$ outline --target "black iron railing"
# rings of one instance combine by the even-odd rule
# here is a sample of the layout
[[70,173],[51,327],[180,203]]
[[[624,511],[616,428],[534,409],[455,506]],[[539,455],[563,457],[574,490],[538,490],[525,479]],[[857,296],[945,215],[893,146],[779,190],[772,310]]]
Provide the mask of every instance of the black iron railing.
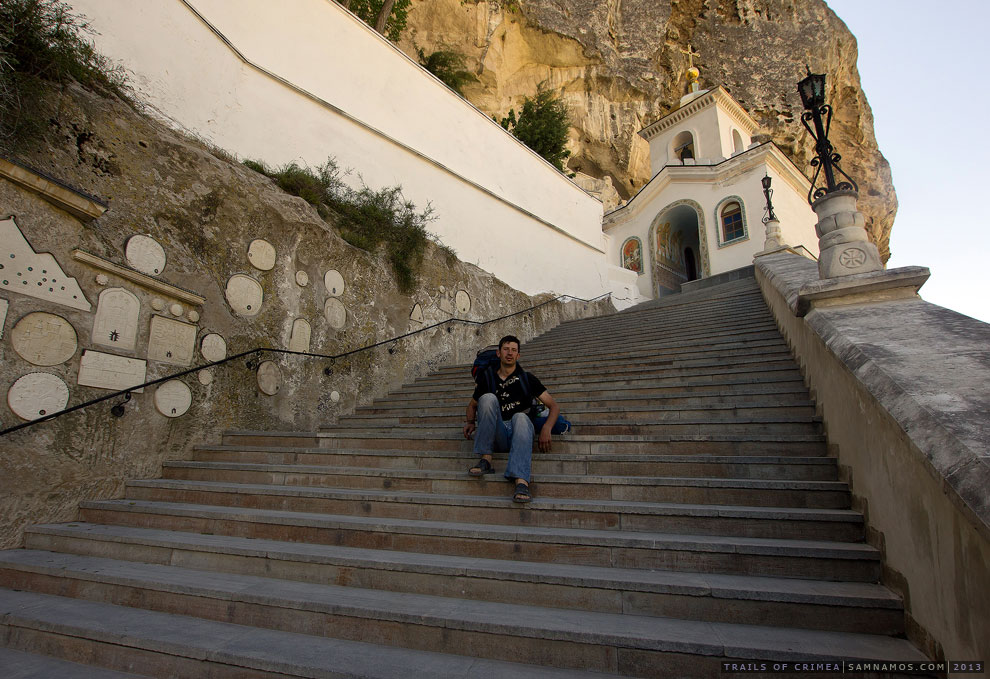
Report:
[[[132,392],[191,374],[206,369],[227,364],[248,357],[247,365],[248,369],[255,369],[260,362],[260,355],[265,353],[289,355],[330,360],[330,365],[324,368],[324,374],[328,376],[332,374],[332,365],[336,360],[387,345],[395,345],[401,340],[446,325],[448,333],[452,332],[454,324],[473,325],[479,327],[531,312],[556,301],[569,300],[589,304],[611,296],[609,292],[597,297],[587,300],[568,295],[561,295],[522,310],[484,321],[452,318],[397,336],[339,354],[334,355],[295,351],[265,347],[259,347],[230,356],[220,360],[197,366],[96,398],[0,431],[0,437],[42,423],[100,403],[118,399],[122,399],[111,407],[111,413],[118,417],[124,415],[124,404],[130,400]],[[388,353],[394,353],[395,347],[391,346]]]

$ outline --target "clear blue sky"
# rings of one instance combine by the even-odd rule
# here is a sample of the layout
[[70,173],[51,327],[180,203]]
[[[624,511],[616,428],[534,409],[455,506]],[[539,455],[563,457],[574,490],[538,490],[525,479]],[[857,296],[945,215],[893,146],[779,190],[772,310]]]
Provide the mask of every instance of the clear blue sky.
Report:
[[[936,7],[920,0],[825,0],[857,38],[859,51],[858,66],[864,90],[872,108],[879,148],[890,163],[899,206],[892,233],[889,268],[912,265],[928,266],[933,274],[920,292],[923,299],[990,323],[990,184],[986,168],[990,160],[990,64],[987,28],[990,24],[990,0],[950,0]],[[844,168],[857,178],[854,167]]]

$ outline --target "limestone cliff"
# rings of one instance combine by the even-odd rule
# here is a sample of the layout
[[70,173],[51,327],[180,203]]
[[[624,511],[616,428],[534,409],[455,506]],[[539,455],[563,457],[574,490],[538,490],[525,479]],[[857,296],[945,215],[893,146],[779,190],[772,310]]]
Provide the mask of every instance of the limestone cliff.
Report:
[[897,205],[888,165],[877,147],[870,108],[859,82],[856,39],[822,0],[487,0],[421,0],[410,7],[408,28],[400,46],[413,56],[417,46],[429,52],[441,48],[462,52],[479,79],[463,88],[468,99],[486,113],[502,115],[532,94],[541,80],[562,93],[572,115],[570,168],[597,178],[610,177],[623,198],[629,198],[650,178],[648,144],[635,133],[676,106],[685,89],[688,45],[698,54],[694,63],[701,68],[703,86],[724,85],[771,137],[809,176],[813,146],[800,121],[801,104],[796,89],[806,63],[816,72],[828,73],[829,98],[836,111],[831,136],[847,170],[861,186],[860,208],[867,217],[867,227],[885,262],[889,257],[889,236]]

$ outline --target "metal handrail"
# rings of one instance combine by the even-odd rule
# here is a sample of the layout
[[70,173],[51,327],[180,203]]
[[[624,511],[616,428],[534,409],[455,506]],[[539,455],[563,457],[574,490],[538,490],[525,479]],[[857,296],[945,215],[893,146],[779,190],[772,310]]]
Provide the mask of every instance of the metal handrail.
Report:
[[[483,321],[452,318],[397,336],[339,354],[332,355],[272,348],[268,347],[259,347],[230,356],[223,359],[194,367],[134,386],[82,403],[0,431],[1,436],[45,422],[99,403],[120,397],[126,402],[130,400],[132,392],[199,371],[221,365],[246,357],[266,352],[280,354],[328,359],[333,361],[395,342],[414,335],[445,325],[449,326],[455,323],[479,326],[485,325],[530,312],[553,302],[564,299],[590,303],[609,297],[613,294],[609,292],[588,300],[568,295],[560,295],[528,308],[499,317]],[[120,414],[123,414],[122,403],[118,403],[111,411],[116,413],[116,408],[121,407]],[[328,376],[331,374],[331,370],[328,366],[323,373]],[[249,359],[248,368],[254,367]],[[447,332],[451,332],[453,328],[449,327]]]

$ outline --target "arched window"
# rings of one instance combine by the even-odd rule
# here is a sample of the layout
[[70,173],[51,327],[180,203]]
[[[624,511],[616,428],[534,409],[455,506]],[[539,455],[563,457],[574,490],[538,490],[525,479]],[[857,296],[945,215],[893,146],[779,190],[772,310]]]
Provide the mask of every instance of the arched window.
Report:
[[693,136],[690,131],[683,131],[674,137],[673,144],[674,157],[682,161],[686,159],[693,159],[696,157],[695,152],[696,151]]
[[720,221],[722,233],[722,242],[725,243],[745,237],[745,231],[743,222],[742,209],[740,203],[736,201],[732,201],[725,204],[721,210],[720,217]]
[[733,130],[732,134],[733,150],[733,154],[739,153],[744,150],[743,141],[741,136],[738,130]]

